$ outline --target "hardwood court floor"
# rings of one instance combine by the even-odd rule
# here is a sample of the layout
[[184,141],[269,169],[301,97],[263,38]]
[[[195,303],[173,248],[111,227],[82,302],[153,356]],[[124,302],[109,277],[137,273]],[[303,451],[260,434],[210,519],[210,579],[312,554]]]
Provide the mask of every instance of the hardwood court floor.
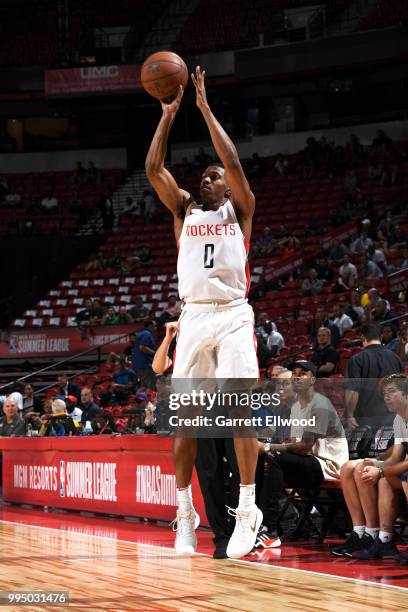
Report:
[[[291,611],[364,612],[378,610],[389,612],[408,609],[408,568],[391,561],[363,565],[357,562],[334,559],[323,549],[298,546],[267,551],[267,556],[254,555],[240,561],[211,559],[210,533],[199,531],[200,553],[190,558],[175,557],[171,548],[173,535],[169,529],[151,524],[128,522],[120,520],[61,513],[46,513],[41,510],[26,509],[0,506],[0,590],[69,590],[71,600],[70,609],[89,611],[185,612],[190,611]],[[23,611],[64,610],[60,607],[19,606],[2,606],[0,610]]]

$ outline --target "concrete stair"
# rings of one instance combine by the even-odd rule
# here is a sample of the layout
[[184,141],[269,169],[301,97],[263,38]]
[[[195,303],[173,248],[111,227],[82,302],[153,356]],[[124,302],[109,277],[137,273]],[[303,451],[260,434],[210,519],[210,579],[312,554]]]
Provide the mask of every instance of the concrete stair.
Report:
[[[120,216],[126,208],[126,199],[131,196],[135,204],[141,198],[144,191],[151,188],[149,184],[144,170],[139,170],[133,172],[119,187],[112,195],[112,199],[114,208],[115,219],[113,231],[117,231],[118,221]],[[80,229],[77,235],[91,235],[104,233],[103,226],[102,217],[99,211],[84,225]]]

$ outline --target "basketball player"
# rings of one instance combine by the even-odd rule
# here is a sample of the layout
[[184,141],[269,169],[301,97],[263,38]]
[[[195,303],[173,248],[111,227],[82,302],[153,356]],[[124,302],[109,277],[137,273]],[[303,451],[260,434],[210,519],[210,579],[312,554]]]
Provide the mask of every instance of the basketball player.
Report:
[[[175,235],[179,250],[177,267],[180,297],[185,303],[179,322],[176,358],[173,367],[173,379],[210,378],[234,380],[258,380],[258,367],[253,333],[254,323],[253,309],[248,305],[249,275],[247,260],[255,203],[255,199],[243,171],[235,146],[211,111],[207,99],[205,87],[205,72],[198,66],[191,76],[196,90],[196,102],[208,127],[213,145],[223,165],[213,163],[203,172],[200,188],[201,204],[196,203],[188,192],[179,188],[174,178],[164,165],[169,133],[182,99],[183,91],[181,86],[176,97],[169,105],[162,102],[162,116],[155,133],[146,160],[146,175],[163,203],[173,214]],[[252,550],[263,515],[255,503],[255,475],[259,445],[255,437],[234,437],[234,443],[240,475],[240,490],[238,508],[232,512],[236,520],[235,528],[226,548],[229,558],[241,558]],[[174,441],[173,452],[177,486],[177,529],[175,548],[177,554],[193,554],[197,544],[195,531],[200,521],[194,509],[191,493],[191,481],[197,446],[197,439],[176,437]]]

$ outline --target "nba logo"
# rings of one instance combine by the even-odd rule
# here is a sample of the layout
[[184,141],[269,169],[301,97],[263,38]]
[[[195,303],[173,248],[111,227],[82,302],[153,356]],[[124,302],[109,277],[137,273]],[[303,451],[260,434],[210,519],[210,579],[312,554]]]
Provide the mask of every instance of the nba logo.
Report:
[[61,460],[60,463],[60,484],[59,491],[60,497],[64,497],[65,495],[65,461]]
[[10,335],[9,340],[9,352],[14,353],[18,352],[17,351],[16,344],[16,339],[14,335]]

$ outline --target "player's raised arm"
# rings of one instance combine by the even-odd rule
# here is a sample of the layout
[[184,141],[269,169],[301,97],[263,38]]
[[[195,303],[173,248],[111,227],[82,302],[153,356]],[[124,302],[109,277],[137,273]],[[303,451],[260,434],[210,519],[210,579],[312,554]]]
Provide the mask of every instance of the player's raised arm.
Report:
[[233,204],[238,208],[244,218],[252,218],[255,207],[255,199],[241,165],[236,147],[224,129],[213,114],[209,106],[207,99],[204,80],[205,76],[205,70],[201,72],[201,68],[197,66],[195,75],[191,75],[196,91],[196,102],[198,107],[201,111],[209,129],[212,141],[216,151],[225,168],[226,178],[232,193]]
[[152,186],[158,194],[160,199],[167,208],[170,209],[175,217],[179,217],[183,214],[185,201],[189,199],[189,193],[179,188],[174,178],[168,170],[164,167],[164,163],[166,155],[169,133],[180,105],[183,94],[183,88],[180,86],[178,93],[175,99],[169,104],[161,102],[163,113],[153,138],[146,158],[145,167],[147,178]]

